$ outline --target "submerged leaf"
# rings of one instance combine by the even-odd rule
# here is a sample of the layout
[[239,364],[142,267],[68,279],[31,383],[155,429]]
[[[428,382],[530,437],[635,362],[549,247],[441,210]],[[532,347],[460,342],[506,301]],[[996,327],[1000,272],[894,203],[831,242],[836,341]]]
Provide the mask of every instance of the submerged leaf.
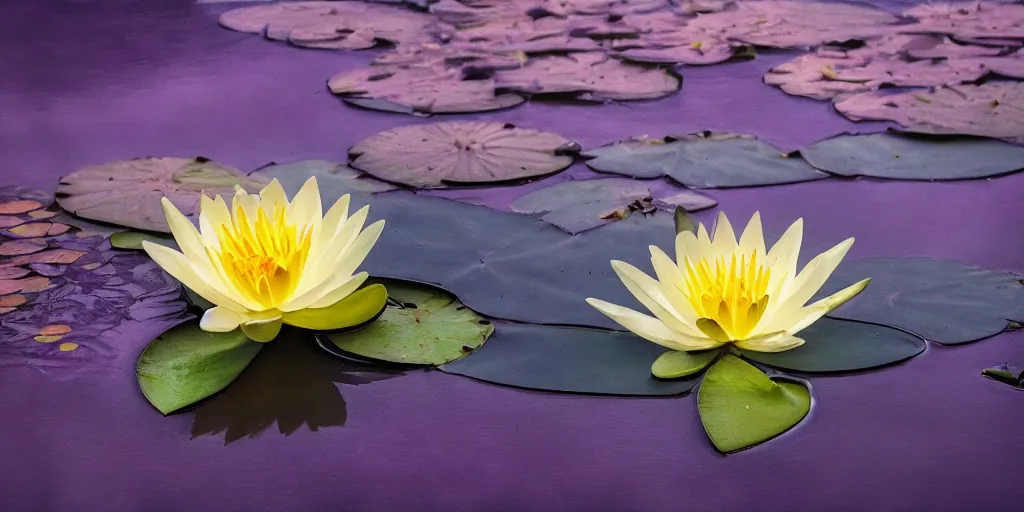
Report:
[[409,364],[438,365],[460,359],[483,345],[495,328],[443,290],[409,282],[387,280],[388,293],[393,302],[377,321],[363,329],[344,334],[328,335],[329,340],[340,349],[361,356],[377,360]]
[[169,414],[206,398],[225,388],[238,377],[264,345],[250,340],[239,330],[226,333],[214,333],[201,330],[197,320],[174,327],[160,336],[145,349],[139,359],[136,372],[140,387],[149,402],[164,414]]
[[698,392],[698,409],[703,426],[716,449],[727,454],[759,444],[780,435],[800,422],[809,412],[811,399],[808,388],[800,383],[773,380],[756,368],[732,355],[725,355],[708,370]]

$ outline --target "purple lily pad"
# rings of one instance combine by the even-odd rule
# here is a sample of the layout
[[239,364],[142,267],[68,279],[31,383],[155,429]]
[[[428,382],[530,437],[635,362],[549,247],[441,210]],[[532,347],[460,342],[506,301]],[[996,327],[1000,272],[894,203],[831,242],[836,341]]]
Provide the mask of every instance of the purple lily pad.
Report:
[[198,213],[200,194],[233,196],[235,184],[255,193],[266,185],[266,181],[247,177],[239,171],[204,158],[143,158],[113,162],[85,168],[62,178],[57,188],[58,204],[70,213],[84,218],[138,229],[169,233],[160,199],[166,196],[186,217]]
[[623,25],[609,22],[603,17],[591,17],[575,16],[570,18],[558,18],[550,17],[538,19],[527,18],[523,19],[515,18],[495,20],[476,26],[461,29],[453,35],[453,42],[473,44],[492,52],[511,52],[522,51],[528,53],[594,51],[600,48],[597,43],[586,36],[625,32],[631,36],[636,30]]
[[918,23],[900,26],[900,31],[906,33],[937,33],[957,36],[963,38],[995,38],[1024,39],[1024,5],[986,1],[970,2],[921,4],[903,11],[902,15],[918,19]]
[[0,243],[0,256],[17,256],[30,254],[41,251],[47,247],[46,241],[34,239],[27,240],[13,240]]
[[733,45],[719,41],[696,41],[686,45],[657,48],[640,48],[630,49],[618,54],[618,56],[630,61],[659,64],[670,64],[675,63],[693,65],[708,65],[724,62],[732,58],[736,52]]
[[571,234],[583,232],[626,217],[631,214],[650,214],[657,210],[673,211],[676,206],[681,206],[689,212],[714,207],[718,201],[703,194],[670,186],[663,182],[652,182],[621,178],[603,178],[593,180],[567,181],[523,195],[508,205],[512,211],[527,214],[542,214],[542,219]]
[[328,86],[332,92],[362,107],[388,111],[395,111],[413,114],[435,114],[481,112],[507,108],[521,104],[525,99],[517,94],[496,94],[494,80],[464,80],[461,69],[447,69],[442,65],[425,65],[421,66],[368,66],[340,74],[330,79]]
[[961,44],[956,43],[946,38],[930,36],[921,36],[915,40],[915,44],[907,48],[907,54],[916,59],[943,59],[976,57],[995,56],[1001,53],[1002,49],[996,47]]
[[653,12],[668,7],[673,3],[669,0],[534,0],[539,8],[548,13],[563,17],[575,14],[592,15],[620,15],[636,13]]
[[256,170],[251,176],[260,176],[269,180],[277,179],[286,190],[299,190],[304,183],[311,177],[316,177],[320,191],[326,197],[340,197],[346,194],[360,195],[387,191],[397,189],[394,185],[375,179],[361,172],[344,165],[324,160],[309,160],[286,164],[272,164]]
[[531,8],[536,7],[538,0],[440,0],[430,5],[430,12],[440,21],[461,27],[475,25],[491,21],[507,19],[530,19],[525,15]]
[[982,57],[974,59],[965,59],[965,61],[976,63],[988,71],[1006,77],[1024,79],[1024,51],[1019,51],[1010,55],[991,57]]
[[682,81],[669,70],[628,63],[596,53],[582,53],[569,56],[552,56],[533,59],[521,69],[495,72],[496,85],[501,89],[534,94],[551,94],[576,93],[578,99],[590,101],[655,99],[672,94],[680,88]]
[[427,43],[420,45],[406,45],[396,48],[393,52],[383,53],[374,59],[373,64],[377,66],[392,66],[439,65],[449,68],[458,67],[492,70],[499,69],[512,69],[520,67],[523,63],[523,59],[513,53],[495,53],[477,45],[455,43],[442,46],[435,43]]
[[935,62],[928,60],[912,61],[856,50],[851,52],[833,51],[820,51],[815,54],[804,55],[769,70],[764,77],[765,83],[779,87],[787,94],[810,97],[816,99],[829,99],[848,94],[878,89],[883,85],[906,86],[935,86],[956,84],[976,81],[989,71],[979,62],[964,60],[950,60]]
[[448,183],[487,183],[513,180],[545,175],[564,169],[572,163],[574,157],[559,153],[570,141],[556,134],[529,129],[518,128],[511,124],[456,121],[405,126],[382,132],[360,142],[350,150],[351,166],[386,181],[422,188],[440,187]]
[[430,15],[392,6],[353,2],[310,1],[306,2],[283,2],[239,8],[223,13],[218,21],[226,28],[241,32],[264,34],[269,39],[289,42],[297,46],[328,49],[355,50],[370,48],[376,45],[379,40],[397,44],[417,43],[433,40],[429,30],[437,22]]
[[835,108],[850,120],[884,120],[893,121],[903,126],[906,131],[933,134],[963,134],[1015,140],[1024,139],[1024,82],[993,81],[978,85],[963,85],[939,88],[933,91],[907,91],[892,93],[885,91],[866,92],[846,97],[835,103]]
[[766,0],[762,1],[737,3],[735,9],[701,15],[687,25],[692,28],[720,35],[724,38],[755,45],[780,48],[811,47],[831,42],[841,42],[876,38],[893,32],[892,25],[899,19],[886,11],[867,6],[835,2],[816,3],[786,0]]

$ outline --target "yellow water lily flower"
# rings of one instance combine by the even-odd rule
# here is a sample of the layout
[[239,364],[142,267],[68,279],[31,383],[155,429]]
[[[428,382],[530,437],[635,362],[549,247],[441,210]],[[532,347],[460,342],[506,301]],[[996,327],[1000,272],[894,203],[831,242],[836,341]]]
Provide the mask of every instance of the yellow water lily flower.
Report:
[[336,329],[371,319],[384,306],[387,291],[379,284],[356,291],[369,276],[364,272],[354,274],[381,234],[384,224],[383,219],[362,230],[368,214],[368,206],[349,216],[350,195],[342,196],[323,216],[318,183],[311,177],[290,202],[279,182],[275,180],[257,194],[249,194],[237,186],[230,209],[222,197],[201,196],[199,230],[165,197],[162,202],[167,221],[181,252],[150,242],[143,242],[143,248],[157,264],[197,294],[217,306],[206,311],[199,325],[204,331],[227,332],[240,327],[252,339],[263,342],[275,339],[283,323],[318,330]]
[[850,238],[814,258],[797,274],[797,264],[802,238],[803,223],[801,219],[792,224],[770,251],[766,251],[759,212],[753,215],[738,241],[726,216],[720,212],[712,239],[702,223],[695,234],[689,231],[678,232],[675,240],[676,260],[672,259],[657,247],[651,245],[650,250],[657,280],[624,261],[612,261],[612,267],[628,289],[655,317],[597,299],[587,298],[588,303],[635,334],[672,350],[693,351],[712,349],[730,343],[742,349],[763,352],[779,352],[795,348],[805,343],[796,334],[832,310],[860,293],[871,280],[866,279],[809,305],[804,305],[823,285],[842,260],[855,240]]

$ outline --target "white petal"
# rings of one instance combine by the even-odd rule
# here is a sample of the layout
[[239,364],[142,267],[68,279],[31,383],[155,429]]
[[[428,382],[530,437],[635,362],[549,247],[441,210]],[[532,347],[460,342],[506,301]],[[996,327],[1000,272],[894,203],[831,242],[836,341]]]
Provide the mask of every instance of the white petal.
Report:
[[242,323],[248,319],[245,315],[228,309],[223,307],[214,307],[204,312],[200,324],[200,328],[205,331],[214,332],[229,332],[235,330]]
[[346,222],[348,218],[348,212],[350,204],[350,194],[345,194],[334,203],[324,216],[323,220],[321,236],[322,241],[325,246],[335,237]]
[[615,260],[611,262],[613,269],[630,292],[649,310],[661,321],[676,332],[690,336],[699,336],[699,331],[692,325],[688,325],[685,318],[672,307],[671,302],[666,296],[661,284],[635,267],[625,262]]
[[336,288],[329,291],[316,301],[312,303],[309,307],[314,309],[325,308],[334,304],[346,298],[358,289],[366,280],[369,276],[367,272],[362,272],[353,276]]
[[[313,307],[312,304],[319,302],[327,295],[350,282],[352,279],[359,279],[358,274],[357,276],[334,274],[336,275],[328,275],[331,277],[312,289],[300,295],[297,295],[287,302],[279,307],[280,311],[291,312]],[[327,304],[330,305],[337,301]]]
[[612,304],[598,299],[588,298],[587,302],[593,307],[630,331],[647,340],[673,350],[681,350],[685,351],[702,350],[718,347],[723,344],[707,338],[691,337],[675,332],[662,322],[656,319],[633,310]]
[[681,268],[685,265],[686,257],[694,261],[698,261],[702,255],[699,241],[694,233],[688,231],[684,231],[676,234],[675,245],[676,265]]
[[853,237],[838,244],[824,253],[817,256],[808,263],[784,293],[780,301],[770,304],[764,315],[772,320],[764,326],[765,330],[785,329],[788,317],[801,307],[820,289],[842,260],[854,242]]
[[759,352],[780,352],[792,349],[804,344],[804,340],[784,332],[780,333],[775,333],[759,337],[735,342],[736,346],[741,349]]
[[227,308],[240,313],[247,311],[245,307],[213,288],[208,281],[197,274],[184,255],[164,246],[146,241],[142,244],[144,250],[156,263],[173,277],[211,303]]
[[771,270],[772,274],[768,289],[777,289],[782,280],[790,280],[795,279],[800,249],[802,244],[803,220],[798,218],[784,233],[768,253],[765,263]]
[[358,267],[365,259],[378,240],[382,232],[385,225],[385,220],[379,220],[366,228],[356,239],[348,249],[344,257],[335,269],[335,272],[342,275],[352,275]]
[[[697,235],[699,251],[698,253],[701,257],[712,258],[714,257],[712,249],[712,242],[707,230],[703,224],[699,224]],[[697,259],[693,257],[693,261],[697,261]]]
[[217,234],[219,226],[231,226],[232,220],[230,212],[226,203],[222,197],[218,195],[214,200],[205,195],[202,195],[201,198],[199,222],[203,241],[206,246],[215,250],[220,250],[220,242]]
[[203,245],[201,236],[192,223],[165,197],[160,200],[166,220],[170,228],[171,232],[186,258],[190,260],[204,259],[208,259],[205,249]]
[[277,206],[288,206],[288,201],[287,196],[283,188],[276,178],[259,193],[262,208],[273,218],[272,216]]
[[663,290],[671,302],[672,308],[689,324],[697,321],[697,314],[690,302],[686,298],[683,292],[687,287],[682,273],[678,266],[659,248],[655,246],[649,247],[652,258],[652,264]]
[[242,330],[251,340],[263,343],[271,341],[276,338],[280,332],[283,323],[281,317],[280,316],[267,320],[245,322],[241,326]]
[[714,236],[712,242],[712,249],[716,258],[725,255],[727,256],[735,251],[737,247],[737,243],[735,234],[730,222],[724,212],[720,211],[716,221]]
[[316,223],[318,226],[322,219],[323,213],[320,195],[317,181],[315,176],[309,178],[294,197],[288,207],[288,217],[291,221],[300,226],[310,225]]
[[871,279],[865,279],[816,302],[812,304],[799,309],[784,322],[787,334],[794,335],[806,328],[822,317],[860,293],[869,283]]
[[766,252],[761,219],[759,212],[755,212],[745,228],[739,240],[739,251],[749,257],[752,253],[756,252],[759,259],[766,257]]

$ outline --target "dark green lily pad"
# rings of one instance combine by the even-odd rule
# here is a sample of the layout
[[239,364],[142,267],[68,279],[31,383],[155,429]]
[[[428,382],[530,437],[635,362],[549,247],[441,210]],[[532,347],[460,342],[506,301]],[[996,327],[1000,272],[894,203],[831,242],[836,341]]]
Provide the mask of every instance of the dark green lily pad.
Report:
[[757,139],[745,136],[722,134],[698,134],[679,138],[628,140],[586,151],[581,156],[592,158],[587,163],[593,170],[641,178],[668,176],[692,189],[740,187],[793,183],[821,179],[828,176],[813,168],[801,158],[789,156],[768,144]]
[[316,177],[319,188],[323,197],[339,198],[346,194],[370,194],[397,189],[394,185],[378,180],[366,174],[351,168],[346,165],[324,160],[307,160],[286,164],[270,164],[253,172],[251,176],[270,180],[277,179],[285,189],[297,191],[311,177]]
[[239,185],[251,193],[257,192],[268,183],[256,178],[248,178],[238,170],[206,159],[198,158],[145,158],[113,162],[85,168],[63,177],[56,190],[58,204],[70,213],[84,218],[142,230],[166,233],[170,233],[161,204],[161,198],[166,197],[187,217],[198,213],[201,194],[234,196],[234,186]]
[[928,340],[942,344],[955,345],[990,337],[1006,329],[1010,321],[1024,319],[1024,286],[1019,282],[1020,276],[986,270],[957,261],[926,258],[869,258],[843,262],[822,289],[818,296],[826,296],[865,277],[872,277],[872,282],[861,294],[831,313],[833,317],[891,326],[911,332]]
[[832,173],[847,176],[866,176],[882,178],[909,180],[949,180],[982,178],[1000,175],[1024,169],[1024,148],[994,139],[967,137],[940,138],[934,137],[919,137],[886,133],[866,135],[843,135],[813,144],[801,150],[801,155],[814,167]]
[[572,234],[579,233],[626,217],[632,212],[650,213],[655,210],[674,211],[674,207],[681,206],[688,211],[695,211],[715,206],[717,201],[705,195],[684,189],[675,188],[663,183],[653,183],[621,178],[606,178],[593,180],[567,181],[521,196],[509,205],[512,211],[529,214],[542,214],[542,219]]
[[650,367],[665,349],[627,332],[611,332],[584,328],[519,324],[496,322],[494,334],[485,346],[468,357],[439,367],[442,371],[508,386],[538,390],[590,394],[640,396],[667,396],[688,393],[696,384],[699,379],[658,380],[651,375]]
[[748,359],[783,369],[810,372],[835,372],[864,370],[907,360],[923,352],[927,346],[923,339],[895,329],[878,325],[824,318],[799,333],[806,343],[792,350],[775,353],[743,351],[743,356]]
[[115,248],[129,250],[143,250],[142,242],[147,241],[168,247],[172,247],[176,249],[177,245],[173,238],[165,235],[135,231],[125,231],[113,233],[109,237],[111,246]]
[[342,350],[367,358],[405,364],[438,365],[459,359],[482,346],[495,328],[474,312],[460,303],[450,294],[434,287],[393,280],[384,280],[391,301],[381,317],[368,327],[350,333],[327,336],[329,340]]
[[778,436],[799,423],[809,412],[811,402],[809,389],[803,383],[779,381],[770,378],[755,367],[732,355],[726,355],[712,366],[705,375],[698,393],[698,409],[703,426],[716,449],[727,454],[759,444]]
[[239,330],[226,333],[215,333],[203,331],[199,328],[199,320],[194,320],[173,328],[161,335],[148,345],[139,358],[136,371],[139,384],[148,401],[164,414],[169,414],[200,401],[224,389],[239,376],[260,350],[263,344],[251,341]]

